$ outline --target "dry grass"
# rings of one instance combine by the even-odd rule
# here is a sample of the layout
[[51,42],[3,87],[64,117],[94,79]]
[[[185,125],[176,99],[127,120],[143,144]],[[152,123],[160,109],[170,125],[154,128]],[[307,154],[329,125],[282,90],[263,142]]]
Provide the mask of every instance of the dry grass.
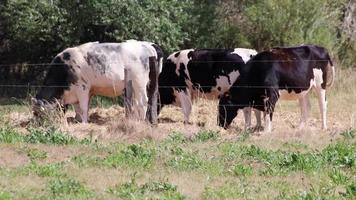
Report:
[[[95,139],[106,141],[123,141],[132,142],[139,141],[143,139],[162,140],[170,133],[175,130],[184,134],[190,136],[202,129],[217,130],[228,140],[233,140],[238,138],[242,131],[243,123],[243,117],[241,111],[234,121],[230,130],[224,130],[216,126],[217,106],[217,101],[198,99],[194,103],[189,125],[183,125],[183,115],[179,107],[170,106],[164,107],[161,113],[158,126],[152,126],[144,122],[139,122],[132,120],[127,120],[124,115],[124,108],[117,106],[113,106],[109,108],[92,108],[90,111],[90,117],[89,124],[83,124],[73,123],[74,112],[70,111],[66,113],[65,117],[58,116],[51,120],[48,124],[54,124],[63,130],[77,137],[82,138],[90,136]],[[318,105],[314,94],[311,95],[311,100],[312,110],[308,122],[308,126],[304,129],[300,130],[296,128],[299,121],[300,114],[298,102],[294,101],[282,101],[278,102],[274,116],[273,123],[273,132],[270,134],[253,134],[250,142],[273,148],[276,143],[295,142],[301,142],[318,148],[328,143],[335,138],[340,131],[356,127],[356,105],[354,102],[356,98],[356,71],[352,69],[337,70],[337,79],[333,87],[327,91],[328,107],[327,119],[328,121],[328,130],[323,132],[320,128],[320,121]],[[9,124],[22,132],[26,132],[26,128],[31,120],[31,113],[29,108],[19,111],[9,112],[1,117],[4,124]],[[252,123],[256,123],[254,119]]]

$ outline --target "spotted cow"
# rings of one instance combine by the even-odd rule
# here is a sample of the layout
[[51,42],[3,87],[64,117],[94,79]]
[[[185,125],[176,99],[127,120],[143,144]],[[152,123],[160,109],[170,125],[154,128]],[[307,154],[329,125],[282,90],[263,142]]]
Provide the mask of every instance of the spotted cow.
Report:
[[252,49],[235,48],[237,49],[188,49],[175,52],[169,56],[164,64],[162,71],[159,77],[159,82],[160,104],[159,108],[161,108],[165,105],[173,104],[181,107],[184,114],[184,122],[188,124],[190,115],[192,108],[192,102],[194,98],[201,97],[209,99],[216,99],[227,91],[235,81],[240,74],[239,69],[253,56],[258,53]]
[[[129,40],[122,43],[104,43],[92,42],[71,48],[67,48],[56,56],[51,63],[45,78],[44,83],[34,99],[32,97],[33,112],[35,116],[40,116],[44,112],[52,109],[56,107],[56,103],[63,106],[73,104],[76,112],[76,119],[84,123],[88,122],[88,117],[89,101],[92,96],[97,95],[112,97],[118,96],[123,94],[125,85],[124,80],[124,69],[128,69],[129,75],[132,80],[133,96],[133,108],[139,119],[145,119],[148,105],[147,87],[150,81],[149,79],[150,65],[162,63],[162,52],[159,46],[153,43],[133,40]],[[161,65],[156,67],[161,71]]]
[[[239,109],[250,107],[263,111],[265,116],[265,131],[270,132],[272,128],[271,123],[276,102],[280,99],[295,100],[299,100],[301,112],[300,128],[305,125],[310,107],[308,94],[314,87],[318,95],[322,126],[323,130],[327,128],[326,119],[326,111],[327,107],[326,94],[326,88],[332,84],[335,74],[335,70],[327,50],[322,47],[314,45],[302,45],[302,46],[283,48],[274,48],[270,50],[261,52],[252,58],[241,70],[241,75],[228,92],[223,95],[220,99],[219,106],[219,125],[228,128],[231,123],[236,116]],[[329,76],[333,79],[328,80]]]

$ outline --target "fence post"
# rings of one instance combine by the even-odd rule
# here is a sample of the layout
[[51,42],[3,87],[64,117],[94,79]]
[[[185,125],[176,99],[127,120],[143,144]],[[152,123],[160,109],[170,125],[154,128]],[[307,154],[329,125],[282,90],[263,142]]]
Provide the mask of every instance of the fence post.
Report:
[[154,57],[149,57],[149,65],[150,69],[149,74],[149,84],[147,88],[148,100],[148,107],[146,115],[146,117],[149,121],[149,122],[153,124],[157,124],[157,111],[158,91],[158,72],[159,72],[157,59]]
[[124,97],[125,113],[125,117],[128,118],[132,115],[132,90],[133,92],[132,81],[130,75],[130,70],[125,68],[124,70],[124,74],[125,90]]

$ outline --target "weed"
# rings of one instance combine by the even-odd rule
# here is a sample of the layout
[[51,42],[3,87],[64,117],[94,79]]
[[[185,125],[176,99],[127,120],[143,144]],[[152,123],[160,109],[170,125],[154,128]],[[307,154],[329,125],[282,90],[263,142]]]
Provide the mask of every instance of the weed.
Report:
[[154,199],[163,199],[180,200],[184,199],[184,197],[181,193],[177,192],[177,188],[176,186],[166,182],[152,182],[146,183],[142,185],[141,186],[137,184],[134,178],[129,182],[120,185],[116,185],[115,187],[109,189],[108,192],[123,199],[146,199],[148,195],[149,196],[150,196]]
[[21,142],[23,141],[23,137],[15,130],[11,128],[7,127],[2,127],[4,128],[0,128],[0,142],[3,143],[14,143]]
[[353,169],[356,170],[356,153],[355,151],[356,147],[356,143],[348,144],[350,143],[342,142],[338,142],[338,143],[330,145],[323,150],[322,152],[323,156],[326,161],[327,162],[336,166],[344,167],[348,167]]
[[167,139],[166,140],[166,141],[176,143],[183,143],[187,142],[188,139],[181,133],[176,131],[174,131],[170,134],[169,134]]
[[36,149],[26,149],[27,153],[27,155],[30,159],[31,161],[42,160],[47,158],[47,152],[45,151],[40,150]]
[[236,176],[249,176],[253,174],[253,171],[252,167],[238,164],[234,166],[232,170],[233,174]]
[[341,185],[346,184],[349,179],[349,177],[348,177],[341,171],[335,168],[334,167],[330,173],[329,171],[329,176],[333,182],[334,183],[338,185]]
[[219,137],[219,133],[215,131],[209,130],[200,130],[195,136],[193,140],[194,141],[205,142],[210,140],[214,141]]
[[177,169],[184,170],[188,170],[197,169],[203,166],[203,161],[198,157],[194,154],[181,151],[179,151],[179,154],[177,154],[171,159],[167,162],[167,165]]
[[30,174],[35,174],[41,177],[58,177],[64,175],[61,173],[62,165],[60,164],[56,164],[40,165],[34,162],[33,162],[27,166],[22,167],[18,168],[13,171],[13,175],[24,175],[28,176]]
[[96,166],[103,162],[103,159],[98,157],[92,156],[83,155],[80,155],[73,157],[72,161],[73,161],[80,167],[89,167]]
[[32,143],[37,144],[35,143],[50,144],[64,145],[75,144],[87,144],[91,143],[91,139],[86,139],[80,140],[67,134],[62,132],[54,127],[53,127],[48,128],[43,130],[39,129],[30,129],[30,134],[29,134],[24,137],[24,141],[28,143]]
[[8,192],[0,191],[0,200],[8,200],[12,199],[10,193]]
[[74,197],[82,196],[87,197],[91,196],[91,191],[90,191],[82,185],[79,181],[72,179],[54,179],[49,182],[48,187],[49,191],[51,195],[52,196],[56,198],[62,198],[68,196],[76,196]]
[[143,168],[149,167],[154,159],[155,155],[155,151],[152,149],[146,149],[139,145],[134,144],[130,145],[125,149],[120,151],[121,152],[114,153],[108,156],[104,161],[105,165],[113,167],[125,166],[136,167],[145,167]]
[[203,193],[203,198],[206,199],[241,199],[241,198],[245,192],[245,190],[241,184],[232,183],[228,183],[220,187],[206,187]]
[[346,139],[351,139],[355,138],[356,134],[356,129],[350,129],[348,130],[347,130],[341,133],[342,136]]

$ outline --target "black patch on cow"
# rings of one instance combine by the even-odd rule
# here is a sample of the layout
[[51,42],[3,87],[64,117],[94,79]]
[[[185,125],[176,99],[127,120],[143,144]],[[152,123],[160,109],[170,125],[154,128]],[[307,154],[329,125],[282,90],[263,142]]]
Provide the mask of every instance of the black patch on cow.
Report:
[[221,91],[221,87],[218,87],[217,90],[220,91]]
[[188,63],[188,69],[191,80],[194,86],[199,87],[200,91],[206,93],[211,92],[211,89],[217,85],[216,79],[220,76],[226,76],[230,84],[232,84],[232,80],[230,80],[229,74],[234,71],[239,71],[240,68],[245,64],[243,60],[240,56],[236,54],[232,54],[233,49],[199,49],[188,53],[188,57],[191,59]]
[[175,102],[174,90],[172,89],[174,88],[177,90],[185,90],[187,86],[184,79],[176,74],[176,65],[169,58],[164,64],[162,71],[159,76],[159,91],[160,99],[159,97],[160,105],[161,106],[171,104]]
[[87,53],[86,60],[89,66],[91,66],[94,70],[99,72],[102,75],[104,75],[108,69],[107,63],[107,59],[106,55],[100,52],[94,51],[92,51]]
[[323,73],[323,80],[322,86],[325,90],[327,79],[327,72],[328,64],[331,63],[329,55],[325,48],[314,45],[305,45],[303,46],[284,48],[274,48],[269,51],[262,52],[253,57],[240,71],[240,76],[234,84],[235,87],[230,88],[229,94],[221,98],[219,104],[219,125],[226,127],[230,124],[235,117],[238,109],[248,106],[251,106],[259,110],[267,112],[272,120],[272,115],[275,105],[279,98],[279,90],[284,89],[290,93],[292,92],[299,93],[310,88],[310,81],[314,78],[313,69],[320,69]]
[[71,57],[70,53],[68,52],[64,52],[63,55],[63,59],[67,61],[69,61]]
[[82,89],[85,90],[86,90],[86,85],[82,84]]
[[157,54],[157,59],[158,61],[165,56],[164,55],[162,48],[158,45],[156,44],[152,44],[152,45],[154,48]]
[[180,51],[179,51],[173,55],[175,56],[173,57],[178,57],[180,55]]
[[44,83],[39,92],[37,93],[36,98],[38,99],[45,100],[49,102],[53,102],[56,100],[54,99],[59,99],[63,96],[64,92],[64,91],[69,89],[70,85],[77,83],[78,79],[77,75],[76,75],[74,70],[71,67],[71,65],[65,63],[61,58],[57,56],[52,62],[49,67],[49,71],[47,73],[45,78]]

